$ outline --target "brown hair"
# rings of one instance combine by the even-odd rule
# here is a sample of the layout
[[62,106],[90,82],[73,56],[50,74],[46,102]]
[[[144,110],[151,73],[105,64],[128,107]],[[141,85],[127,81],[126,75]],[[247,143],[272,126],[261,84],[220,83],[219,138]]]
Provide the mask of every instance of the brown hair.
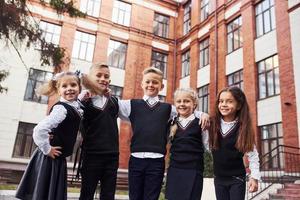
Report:
[[212,118],[212,121],[210,129],[210,144],[211,148],[215,150],[219,148],[220,135],[221,127],[221,120],[222,116],[218,108],[220,95],[224,92],[230,92],[239,105],[236,106],[240,107],[236,114],[237,119],[239,124],[239,134],[235,146],[240,152],[245,153],[253,150],[255,142],[254,135],[254,131],[252,125],[250,114],[249,107],[246,97],[243,91],[239,88],[234,86],[235,87],[229,87],[225,88],[219,92],[215,105],[215,114]]
[[60,85],[62,78],[66,76],[69,76],[75,79],[79,86],[81,92],[82,85],[84,86],[93,92],[97,93],[99,90],[98,86],[90,80],[86,74],[79,74],[76,72],[72,72],[66,71],[68,72],[62,72],[55,74],[51,80],[47,83],[43,84],[38,90],[37,93],[41,94],[42,95],[50,96],[58,93],[58,89]]
[[[174,101],[175,101],[177,96],[181,93],[185,93],[189,94],[190,97],[193,101],[196,106],[194,107],[196,108],[198,101],[196,100],[198,100],[196,91],[191,88],[178,88],[174,93]],[[169,138],[172,140],[174,137],[176,133],[178,127],[176,121],[176,119],[173,120],[175,120],[170,127],[170,131]]]

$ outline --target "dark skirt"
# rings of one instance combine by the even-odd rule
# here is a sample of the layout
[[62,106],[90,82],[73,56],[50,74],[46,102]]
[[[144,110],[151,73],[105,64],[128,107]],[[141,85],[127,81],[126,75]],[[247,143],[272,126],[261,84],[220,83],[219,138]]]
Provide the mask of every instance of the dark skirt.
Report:
[[20,199],[29,200],[67,200],[67,172],[66,161],[65,157],[53,159],[50,157],[45,155],[37,148],[33,154],[25,172],[24,173],[20,183],[16,192],[16,197]]
[[166,193],[166,198],[169,200],[199,200],[201,199],[203,184],[203,176],[202,172],[192,169],[182,169],[171,167],[169,167],[168,170],[167,174]]

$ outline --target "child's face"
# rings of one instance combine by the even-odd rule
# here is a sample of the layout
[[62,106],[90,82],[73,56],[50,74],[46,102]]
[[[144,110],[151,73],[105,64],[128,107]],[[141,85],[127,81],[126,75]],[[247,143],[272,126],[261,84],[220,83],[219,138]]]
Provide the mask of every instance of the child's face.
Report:
[[91,79],[93,81],[98,84],[99,87],[102,92],[104,93],[106,92],[108,87],[109,87],[110,79],[110,73],[109,68],[105,67],[95,67],[97,68],[92,68],[90,71],[89,76]]
[[77,78],[73,76],[66,75],[61,78],[58,83],[58,94],[66,100],[68,101],[72,101],[77,100],[78,94],[79,96],[80,88]]
[[154,97],[158,95],[159,91],[161,91],[163,89],[162,78],[160,75],[153,73],[152,74],[151,72],[144,75],[143,78],[141,86],[143,90],[145,96],[146,95],[152,97]]
[[231,93],[232,92],[225,91],[220,94],[218,105],[219,112],[220,112],[224,121],[228,121],[228,122],[232,121],[236,118],[236,114],[239,108],[238,103]]
[[187,92],[179,92],[175,97],[175,106],[178,113],[180,117],[182,117],[186,118],[190,116],[194,111],[194,110],[196,107],[196,103]]

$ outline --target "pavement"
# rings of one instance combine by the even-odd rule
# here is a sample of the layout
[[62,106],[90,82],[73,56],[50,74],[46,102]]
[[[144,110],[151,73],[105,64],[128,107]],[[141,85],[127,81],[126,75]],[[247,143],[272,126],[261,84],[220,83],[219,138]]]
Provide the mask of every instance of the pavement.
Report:
[[[14,197],[15,193],[15,190],[0,190],[0,200],[18,200],[18,199]],[[68,193],[68,200],[78,200],[79,198],[79,193]],[[128,195],[116,195],[115,198],[115,200],[129,200],[129,199]]]

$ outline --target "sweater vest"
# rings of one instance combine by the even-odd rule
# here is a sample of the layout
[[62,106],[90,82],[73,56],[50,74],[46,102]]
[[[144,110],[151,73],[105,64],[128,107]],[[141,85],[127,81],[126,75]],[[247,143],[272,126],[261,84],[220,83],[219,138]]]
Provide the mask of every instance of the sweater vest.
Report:
[[239,131],[239,126],[237,123],[234,128],[224,137],[221,136],[221,133],[218,133],[219,139],[219,149],[215,150],[212,151],[214,163],[214,172],[215,176],[226,177],[239,176],[243,176],[246,174],[244,165],[243,160],[243,153],[238,151],[235,146],[238,137]]
[[195,118],[184,128],[180,126],[179,122],[176,123],[178,127],[175,135],[172,141],[170,152],[171,153],[170,160],[170,165],[177,168],[194,169],[199,169],[203,172],[203,156],[204,150],[202,140],[202,132],[201,128],[199,124],[199,119]]
[[149,152],[165,154],[166,153],[167,133],[168,135],[169,120],[171,112],[171,105],[167,103],[162,102],[158,102],[152,107],[147,104],[144,100],[140,99],[132,99],[131,102],[131,112],[129,118],[130,119],[133,132],[133,135],[131,141],[131,152]]
[[82,146],[84,151],[88,153],[101,154],[119,154],[119,138],[117,120],[119,109],[118,105],[117,98],[113,97],[109,97],[105,106],[101,109],[93,105],[91,99],[89,99],[83,103],[84,107],[84,113],[82,127],[83,142]]
[[72,155],[73,151],[74,144],[75,144],[79,128],[81,118],[80,114],[76,111],[76,109],[66,103],[62,102],[56,102],[58,103],[54,104],[50,111],[51,112],[54,106],[57,105],[62,105],[67,111],[66,117],[57,127],[53,129],[51,133],[53,137],[50,141],[50,145],[53,146],[60,146],[62,147],[61,152],[62,152],[61,156],[63,157],[67,157],[71,155]]

